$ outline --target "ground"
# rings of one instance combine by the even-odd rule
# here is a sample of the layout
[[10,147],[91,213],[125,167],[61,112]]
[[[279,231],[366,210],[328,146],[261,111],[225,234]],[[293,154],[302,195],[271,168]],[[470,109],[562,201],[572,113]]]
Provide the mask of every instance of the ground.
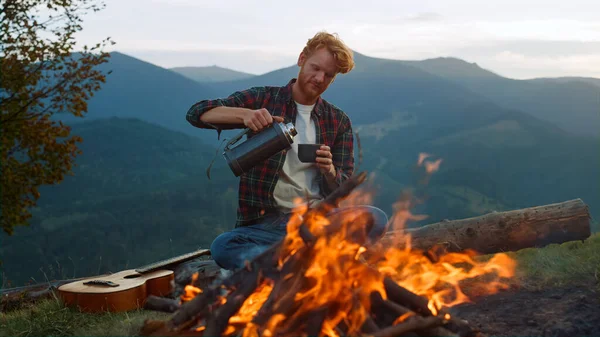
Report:
[[[461,305],[450,309],[452,314],[467,321],[489,336],[600,336],[600,232],[593,235],[584,242],[577,241],[555,244],[539,249],[531,248],[508,254],[517,260],[517,271],[510,289],[497,294],[474,298],[474,303]],[[89,315],[65,308],[54,298],[37,303],[26,305],[21,309],[0,313],[0,336],[83,336],[101,335],[106,336],[130,336],[138,334],[143,322],[146,318],[164,320],[169,318],[168,314],[140,310],[128,313]]]
[[559,337],[584,336],[600,336],[600,295],[597,284],[590,284],[586,286],[565,286],[540,290],[512,290],[478,299],[477,303],[463,305],[453,308],[451,312],[462,319],[467,320],[471,325],[476,327],[489,336],[555,336]]

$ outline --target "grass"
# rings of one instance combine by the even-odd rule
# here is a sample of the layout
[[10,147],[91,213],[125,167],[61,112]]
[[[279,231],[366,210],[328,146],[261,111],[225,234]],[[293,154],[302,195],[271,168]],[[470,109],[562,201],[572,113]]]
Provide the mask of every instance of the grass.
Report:
[[[125,313],[117,313],[89,314],[81,313],[74,309],[65,308],[55,299],[41,301],[7,313],[0,313],[0,336],[136,336],[145,319],[157,319],[164,320],[168,318],[169,314],[141,310]],[[522,288],[533,290],[551,287],[581,284],[585,285],[596,284],[600,290],[600,233],[596,233],[584,242],[578,241],[550,245],[540,249],[530,248],[508,253],[512,257],[517,260],[517,269],[514,282]]]
[[157,312],[141,310],[123,313],[106,313],[94,314],[82,313],[74,309],[66,308],[57,299],[45,299],[35,304],[7,313],[0,313],[0,336],[136,336],[145,319],[158,319],[163,320],[167,318],[168,314]]
[[551,287],[558,287],[568,285],[586,285],[595,284],[600,291],[600,233],[595,233],[584,241],[572,241],[559,244],[552,244],[540,249],[529,248],[507,254],[517,260],[517,267],[515,280],[525,289],[534,290]]

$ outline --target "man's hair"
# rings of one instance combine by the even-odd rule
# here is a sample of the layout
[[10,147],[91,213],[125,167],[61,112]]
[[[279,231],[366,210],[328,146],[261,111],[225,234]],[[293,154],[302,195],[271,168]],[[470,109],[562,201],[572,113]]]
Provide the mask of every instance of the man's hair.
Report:
[[302,52],[309,58],[312,54],[312,53],[325,46],[333,55],[336,61],[337,71],[339,73],[345,74],[349,72],[354,68],[353,51],[340,39],[336,33],[331,34],[324,31],[320,31],[313,37],[309,39]]

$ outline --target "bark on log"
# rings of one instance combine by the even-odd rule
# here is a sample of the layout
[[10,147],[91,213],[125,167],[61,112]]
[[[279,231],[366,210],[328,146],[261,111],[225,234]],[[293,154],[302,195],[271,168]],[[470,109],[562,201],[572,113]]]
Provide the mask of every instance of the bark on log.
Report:
[[153,295],[149,295],[146,300],[144,305],[144,309],[148,310],[164,312],[169,313],[174,313],[180,308],[180,304],[178,300],[164,297],[160,297]]
[[569,201],[503,212],[494,212],[482,216],[458,220],[444,221],[416,228],[388,232],[382,240],[383,245],[401,246],[406,242],[400,238],[407,233],[411,235],[411,248],[423,250],[428,250],[435,246],[442,247],[449,252],[456,252],[470,249],[482,254],[488,254],[506,251],[513,251],[533,247],[541,247],[553,243],[560,243],[577,240],[584,240],[591,235],[591,219],[588,207],[580,198]]
[[433,316],[426,317],[414,316],[406,321],[393,326],[390,326],[374,333],[373,334],[374,337],[392,337],[401,336],[409,332],[413,332],[417,330],[421,330],[432,329],[430,328],[441,326],[443,322],[442,318]]

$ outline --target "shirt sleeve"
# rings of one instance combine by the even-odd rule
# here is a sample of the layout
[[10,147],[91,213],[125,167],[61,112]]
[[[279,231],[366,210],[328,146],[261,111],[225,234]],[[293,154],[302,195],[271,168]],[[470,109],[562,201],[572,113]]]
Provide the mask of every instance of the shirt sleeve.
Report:
[[244,124],[212,124],[201,121],[200,118],[204,113],[216,107],[224,106],[231,107],[239,107],[251,109],[258,109],[260,104],[264,98],[265,92],[264,88],[254,87],[249,89],[235,92],[225,98],[209,99],[199,101],[191,106],[186,115],[186,120],[192,125],[199,128],[208,129],[216,129],[219,137],[222,130],[244,128]]
[[[336,176],[335,181],[337,186],[341,185],[346,180],[354,174],[354,148],[353,131],[350,119],[346,116],[342,122],[334,144],[331,150],[333,159],[333,164],[336,170]],[[322,179],[323,187],[327,194],[331,193],[332,191],[324,179]]]

